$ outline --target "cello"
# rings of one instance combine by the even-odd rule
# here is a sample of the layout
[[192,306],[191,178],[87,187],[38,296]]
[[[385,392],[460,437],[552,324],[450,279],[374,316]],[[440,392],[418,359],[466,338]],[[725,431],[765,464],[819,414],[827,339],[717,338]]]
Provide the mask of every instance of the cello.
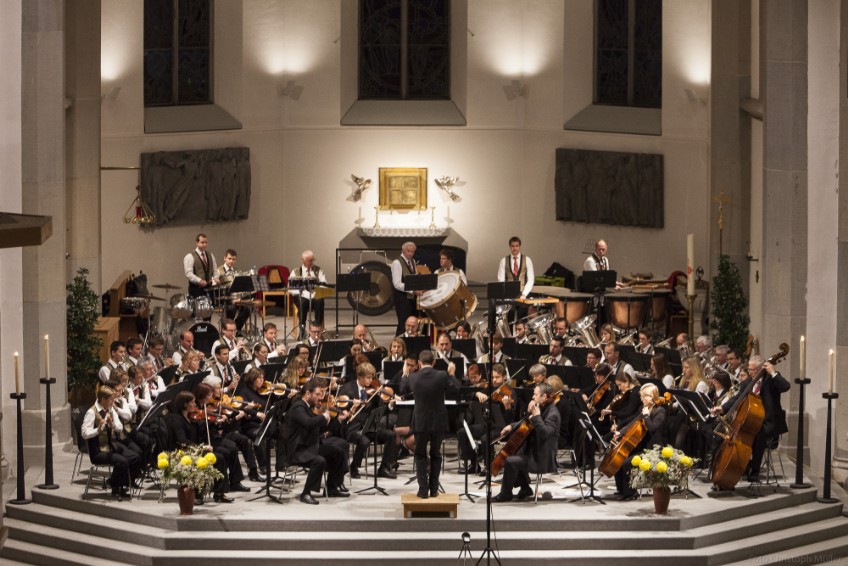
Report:
[[[623,464],[629,457],[631,453],[643,440],[647,433],[647,428],[644,417],[641,413],[623,430],[618,441],[611,443],[609,448],[598,468],[599,472],[608,477],[613,477]],[[667,392],[655,402],[657,406],[663,405],[669,403],[671,399],[671,395]]]
[[[721,417],[721,423],[727,431],[723,433],[717,431],[714,433],[724,439],[713,455],[711,470],[713,483],[720,488],[727,490],[733,489],[741,477],[751,458],[753,441],[761,429],[765,416],[765,412],[760,395],[753,393],[753,387],[765,374],[765,366],[750,380],[747,392],[739,396],[728,412],[727,418]],[[766,361],[772,365],[776,364],[788,354],[789,346],[783,342],[779,347],[780,351]]]
[[[530,420],[530,412],[527,413],[512,432],[510,438],[493,460],[490,467],[492,477],[499,475],[503,469],[507,458],[517,453],[517,452],[527,439],[530,433],[534,430],[534,426]],[[562,393],[560,392],[548,398],[539,408],[543,409],[551,403],[556,404],[559,402]],[[498,442],[498,438],[493,442]]]

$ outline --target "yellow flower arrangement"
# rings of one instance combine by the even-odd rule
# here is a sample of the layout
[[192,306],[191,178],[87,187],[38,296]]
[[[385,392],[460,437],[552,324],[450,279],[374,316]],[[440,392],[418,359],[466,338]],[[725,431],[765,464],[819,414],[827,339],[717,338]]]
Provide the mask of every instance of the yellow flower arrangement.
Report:
[[161,471],[162,481],[166,484],[173,480],[179,485],[202,491],[208,489],[218,480],[223,478],[223,474],[213,467],[216,461],[215,456],[211,453],[204,454],[204,446],[198,445],[181,450],[177,450],[169,453],[162,452],[157,457],[157,468]]
[[685,490],[688,486],[688,476],[690,470],[697,460],[686,455],[681,451],[670,446],[660,447],[655,446],[632,459],[633,470],[631,474],[630,483],[633,488],[638,489],[642,488],[675,487]]

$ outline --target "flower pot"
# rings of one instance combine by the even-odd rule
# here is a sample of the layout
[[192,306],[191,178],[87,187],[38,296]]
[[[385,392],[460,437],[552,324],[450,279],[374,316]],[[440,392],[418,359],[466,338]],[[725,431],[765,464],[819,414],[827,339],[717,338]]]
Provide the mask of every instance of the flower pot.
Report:
[[180,510],[180,515],[192,515],[195,502],[195,490],[189,486],[183,485],[178,488],[178,499]]
[[671,489],[668,487],[653,487],[653,497],[656,514],[667,514],[671,493]]

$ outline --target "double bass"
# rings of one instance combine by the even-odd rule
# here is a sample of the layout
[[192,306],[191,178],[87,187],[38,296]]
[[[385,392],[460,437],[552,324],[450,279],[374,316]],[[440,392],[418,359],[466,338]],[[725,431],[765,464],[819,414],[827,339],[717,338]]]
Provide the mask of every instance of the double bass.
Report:
[[[728,412],[728,418],[722,417],[721,422],[726,431],[722,433],[716,430],[715,434],[723,438],[723,442],[716,450],[713,456],[711,469],[713,483],[721,489],[729,490],[735,487],[751,459],[753,441],[761,429],[765,416],[765,411],[760,396],[753,392],[753,387],[765,374],[765,366],[751,380],[746,393],[740,396]],[[773,365],[788,355],[789,346],[783,342],[779,347],[780,351],[766,361]]]

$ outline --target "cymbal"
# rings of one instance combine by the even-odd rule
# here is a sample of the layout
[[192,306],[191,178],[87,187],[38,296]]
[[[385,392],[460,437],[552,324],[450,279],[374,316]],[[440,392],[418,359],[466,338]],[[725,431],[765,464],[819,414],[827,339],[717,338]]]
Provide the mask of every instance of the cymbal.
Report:
[[150,294],[141,294],[139,295],[135,295],[135,297],[139,297],[154,300],[158,300],[163,301],[166,299]]
[[166,283],[164,284],[153,284],[152,287],[157,288],[168,290],[177,289],[181,288],[178,286]]

